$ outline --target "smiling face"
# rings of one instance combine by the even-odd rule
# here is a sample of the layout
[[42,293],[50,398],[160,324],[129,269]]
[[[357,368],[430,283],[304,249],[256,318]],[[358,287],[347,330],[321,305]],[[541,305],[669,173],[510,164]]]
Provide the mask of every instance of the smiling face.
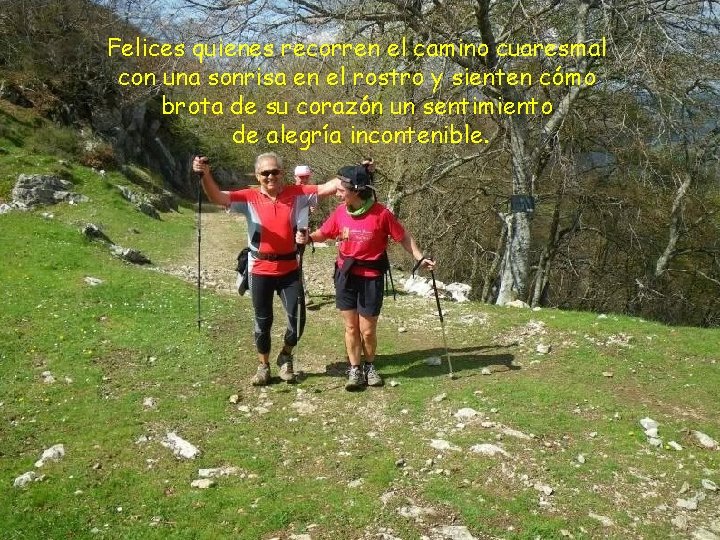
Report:
[[338,198],[347,205],[350,209],[356,209],[363,205],[364,202],[357,192],[350,189],[344,184],[346,183],[341,183],[336,192]]
[[255,168],[256,177],[263,191],[271,196],[275,196],[282,190],[283,182],[283,172],[275,158],[267,157],[259,160]]

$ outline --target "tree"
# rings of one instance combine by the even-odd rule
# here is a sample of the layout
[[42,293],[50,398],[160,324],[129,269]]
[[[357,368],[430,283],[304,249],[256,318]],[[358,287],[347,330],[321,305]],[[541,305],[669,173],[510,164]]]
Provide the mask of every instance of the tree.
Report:
[[[224,17],[225,24],[241,19],[253,29],[286,27],[291,30],[335,25],[353,29],[358,34],[409,35],[413,41],[423,43],[481,43],[488,46],[488,54],[480,57],[454,56],[449,59],[460,69],[480,73],[492,73],[525,71],[536,74],[545,71],[551,74],[573,72],[578,74],[573,84],[516,86],[505,83],[483,85],[479,91],[483,96],[503,102],[524,102],[536,96],[556,104],[551,115],[507,115],[497,118],[497,136],[507,138],[510,169],[508,195],[519,201],[534,196],[556,145],[562,138],[563,126],[576,103],[594,82],[593,71],[602,67],[608,72],[629,76],[627,68],[634,63],[630,51],[648,51],[649,47],[643,36],[646,29],[660,28],[670,45],[693,30],[707,2],[683,0],[642,0],[631,2],[584,0],[562,2],[557,0],[497,1],[483,0],[458,2],[386,0],[365,1],[297,0],[270,5],[264,2],[249,0],[239,3],[209,0],[204,2],[187,0],[185,4],[212,17]],[[529,213],[516,206],[501,217],[507,226],[500,287],[497,302],[502,304],[515,297],[528,299],[531,263],[532,223]],[[501,43],[526,43],[571,42],[585,44],[602,43],[608,47],[606,57],[542,57],[531,60],[498,54],[496,46]],[[474,159],[481,159],[483,153],[475,151],[462,156],[453,156],[434,168],[422,184],[428,186],[438,181],[447,171]],[[407,192],[401,187],[393,195],[402,197]],[[429,60],[415,58],[419,68]]]

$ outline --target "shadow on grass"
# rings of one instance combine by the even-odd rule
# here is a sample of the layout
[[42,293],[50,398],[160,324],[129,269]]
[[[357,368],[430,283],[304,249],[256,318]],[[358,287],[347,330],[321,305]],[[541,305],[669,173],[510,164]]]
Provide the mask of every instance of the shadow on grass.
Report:
[[[389,355],[378,355],[377,359],[379,371],[386,377],[395,377],[414,378],[447,376],[450,370],[443,347],[423,350],[409,351],[405,353]],[[520,370],[520,366],[513,364],[514,355],[504,352],[490,352],[499,349],[506,350],[508,347],[490,345],[488,346],[473,346],[461,348],[449,348],[448,352],[454,376],[462,377],[480,375],[484,368],[490,368],[493,373]],[[441,365],[428,365],[425,360],[434,357],[441,358]]]
[[[411,378],[440,377],[449,376],[449,368],[445,355],[445,350],[441,348],[414,350],[403,353],[388,355],[376,355],[376,365],[378,370],[384,378],[393,377]],[[506,347],[490,345],[473,347],[453,348],[448,350],[453,373],[457,378],[481,375],[483,368],[489,368],[492,373],[521,370],[521,367],[513,363],[514,355],[508,353],[498,352],[487,353],[499,349],[506,349]],[[321,377],[346,377],[348,364],[343,361],[330,363],[325,366],[325,373],[307,373],[306,378]],[[427,365],[426,360],[433,357],[441,359],[441,365]]]

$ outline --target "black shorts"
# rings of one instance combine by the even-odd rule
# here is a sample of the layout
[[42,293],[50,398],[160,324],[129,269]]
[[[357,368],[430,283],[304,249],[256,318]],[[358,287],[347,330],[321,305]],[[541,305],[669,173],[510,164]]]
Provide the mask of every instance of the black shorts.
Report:
[[368,317],[374,317],[379,315],[382,307],[384,295],[384,273],[377,277],[363,277],[352,274],[348,275],[345,288],[339,290],[337,277],[338,273],[336,270],[335,280],[336,296],[336,306],[340,311],[355,310],[361,315]]

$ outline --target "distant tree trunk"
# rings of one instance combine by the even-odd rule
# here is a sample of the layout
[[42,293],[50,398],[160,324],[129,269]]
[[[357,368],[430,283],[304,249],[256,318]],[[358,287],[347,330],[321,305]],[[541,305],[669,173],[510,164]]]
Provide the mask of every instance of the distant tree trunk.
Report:
[[524,213],[512,213],[509,219],[507,240],[505,244],[505,252],[501,277],[501,284],[496,303],[498,305],[503,305],[516,299],[525,299],[527,294],[529,269],[530,228],[528,215]]
[[668,241],[663,252],[656,262],[654,277],[657,278],[667,271],[669,264],[673,257],[676,251],[676,247],[681,235],[681,219],[684,206],[684,200],[691,182],[691,177],[688,175],[679,187],[672,208],[670,219],[670,227]]
[[494,259],[487,271],[484,277],[484,283],[481,295],[482,302],[490,303],[494,294],[492,289],[499,274],[504,258],[501,254],[505,252],[504,247],[508,234],[509,222],[510,214],[500,214],[499,217],[503,222],[503,226],[497,242]]

